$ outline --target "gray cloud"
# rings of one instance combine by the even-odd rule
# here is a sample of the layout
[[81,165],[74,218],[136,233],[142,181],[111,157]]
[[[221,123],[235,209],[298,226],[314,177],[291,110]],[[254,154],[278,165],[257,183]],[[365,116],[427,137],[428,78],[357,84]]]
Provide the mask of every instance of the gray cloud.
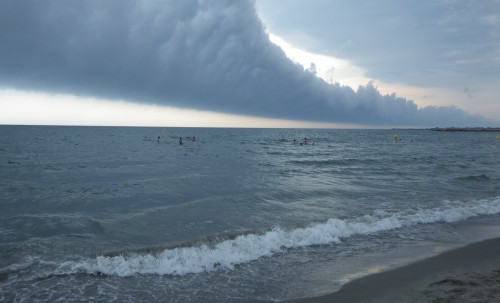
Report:
[[59,92],[177,106],[259,116],[317,121],[393,125],[459,125],[488,123],[483,118],[469,115],[456,108],[419,108],[411,101],[392,95],[382,96],[371,83],[356,90],[338,85],[329,85],[290,61],[279,48],[270,42],[258,16],[253,1],[213,0],[84,0],[22,0],[10,1],[0,1],[0,86],[54,92]]
[[308,45],[312,51],[347,59],[367,70],[368,76],[385,81],[429,87],[435,86],[460,88],[466,86],[487,82],[496,83],[500,80],[500,2],[495,0],[425,0],[421,1],[405,0],[380,0],[374,1],[340,0],[333,1],[321,0],[310,2],[299,0],[257,0],[261,14],[272,31],[297,45]]

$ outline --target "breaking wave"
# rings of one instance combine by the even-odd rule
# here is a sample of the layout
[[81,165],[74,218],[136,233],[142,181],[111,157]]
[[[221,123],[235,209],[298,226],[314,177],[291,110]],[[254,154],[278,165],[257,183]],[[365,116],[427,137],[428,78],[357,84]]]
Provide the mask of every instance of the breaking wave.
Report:
[[500,213],[500,196],[489,199],[478,200],[467,202],[447,202],[442,207],[430,209],[416,209],[403,212],[391,213],[384,211],[377,211],[373,214],[351,219],[344,219],[332,218],[325,222],[305,227],[288,230],[278,227],[261,234],[249,234],[237,236],[233,239],[224,240],[213,245],[203,244],[187,247],[181,247],[165,249],[155,253],[149,253],[113,256],[100,256],[94,259],[89,259],[81,261],[67,261],[58,265],[54,274],[58,275],[75,274],[108,275],[124,277],[140,274],[179,275],[198,273],[217,270],[229,270],[238,265],[257,260],[290,249],[316,245],[335,244],[340,243],[344,239],[357,235],[367,235],[420,224],[426,224],[442,222],[454,222],[481,215],[490,215]]

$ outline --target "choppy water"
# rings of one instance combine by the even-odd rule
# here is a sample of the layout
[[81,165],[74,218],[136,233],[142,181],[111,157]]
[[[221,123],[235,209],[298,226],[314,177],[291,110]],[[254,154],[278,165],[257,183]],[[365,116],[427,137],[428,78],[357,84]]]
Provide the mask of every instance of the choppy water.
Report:
[[[350,279],[436,253],[440,249],[459,245],[489,236],[500,236],[500,143],[492,133],[451,133],[420,130],[217,129],[0,126],[0,301],[27,302],[44,301],[141,302],[234,302],[260,299],[279,301],[331,292]],[[308,145],[291,144],[294,137],[299,142],[308,137]],[[393,136],[396,132],[402,140],[395,144]],[[184,137],[184,145],[177,144],[179,136]]]

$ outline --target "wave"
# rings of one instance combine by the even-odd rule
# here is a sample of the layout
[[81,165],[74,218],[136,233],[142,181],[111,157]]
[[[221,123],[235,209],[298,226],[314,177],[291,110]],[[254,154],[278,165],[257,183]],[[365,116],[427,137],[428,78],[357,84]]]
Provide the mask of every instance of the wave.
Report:
[[473,175],[462,177],[457,178],[458,180],[463,181],[492,181],[493,179],[486,175],[482,174],[483,175]]
[[113,256],[100,256],[96,258],[79,261],[68,261],[58,264],[55,274],[60,275],[75,274],[108,275],[124,277],[140,274],[179,275],[192,274],[223,269],[230,270],[236,266],[291,249],[316,245],[335,244],[340,243],[344,239],[357,235],[367,235],[416,225],[443,222],[454,222],[482,215],[500,214],[500,196],[495,198],[463,202],[445,202],[444,206],[438,208],[409,210],[404,212],[390,213],[380,210],[371,215],[350,219],[344,219],[332,218],[325,222],[306,227],[287,230],[277,227],[262,234],[246,234],[214,244],[201,244],[193,246],[166,249],[156,253],[149,253]]
[[322,166],[326,165],[341,166],[358,165],[361,164],[372,164],[377,162],[377,160],[371,159],[357,159],[351,158],[353,159],[332,159],[310,160],[290,160],[289,163],[297,165],[310,166]]

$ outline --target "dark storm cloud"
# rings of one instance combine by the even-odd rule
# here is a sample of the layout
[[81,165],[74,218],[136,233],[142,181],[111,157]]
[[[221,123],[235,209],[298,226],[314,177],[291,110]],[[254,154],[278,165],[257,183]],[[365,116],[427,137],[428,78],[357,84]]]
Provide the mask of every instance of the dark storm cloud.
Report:
[[455,108],[430,108],[420,109],[411,101],[391,95],[383,96],[370,84],[355,91],[348,87],[329,85],[290,61],[279,48],[270,42],[256,13],[253,1],[214,0],[111,0],[107,1],[97,0],[8,0],[0,2],[0,86],[54,92],[62,92],[107,98],[168,105],[250,115],[318,121],[395,125],[446,125],[485,124],[482,118],[471,116]]
[[349,0],[318,0],[314,1],[292,0],[258,0],[261,14],[272,31],[295,45],[308,45],[310,51],[347,59],[368,71],[368,76],[385,81],[421,86],[455,87],[459,89],[471,84],[480,84],[490,80],[497,84],[500,78],[500,1],[496,0],[375,0],[371,1]]

